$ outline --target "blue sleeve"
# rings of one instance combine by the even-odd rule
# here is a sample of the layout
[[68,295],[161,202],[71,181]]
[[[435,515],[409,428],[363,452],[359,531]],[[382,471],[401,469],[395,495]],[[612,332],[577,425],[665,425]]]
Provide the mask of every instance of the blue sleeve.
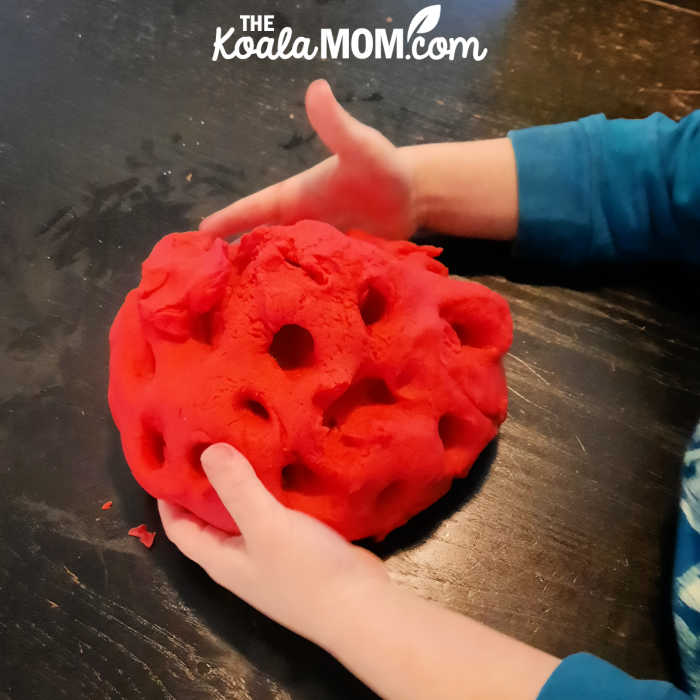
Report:
[[572,122],[513,131],[508,134],[516,154],[519,206],[519,226],[514,252],[522,256],[554,259],[570,264],[587,262],[652,260],[700,263],[700,111],[695,111],[678,123],[659,113],[642,120],[607,119],[602,115],[595,115]]
[[689,700],[689,696],[683,693],[667,682],[637,680],[597,657],[584,653],[579,653],[564,659],[555,670],[539,693],[537,700],[563,700],[573,698],[580,700]]

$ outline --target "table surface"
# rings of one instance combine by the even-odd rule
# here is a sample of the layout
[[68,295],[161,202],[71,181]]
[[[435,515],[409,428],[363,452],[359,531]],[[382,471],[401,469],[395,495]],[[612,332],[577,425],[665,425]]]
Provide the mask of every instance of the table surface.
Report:
[[[0,567],[0,697],[297,698],[373,697],[325,653],[271,622],[212,583],[165,540],[153,503],[130,477],[106,403],[108,327],[126,292],[138,282],[139,264],[162,233],[192,228],[211,210],[317,162],[325,153],[303,116],[303,89],[313,77],[328,77],[346,108],[399,144],[502,136],[510,128],[574,119],[594,112],[637,118],[658,110],[677,118],[700,106],[700,7],[695,0],[459,1],[443,4],[442,34],[476,36],[489,50],[486,61],[210,61],[215,25],[239,25],[235,3],[172,0],[3,0],[0,9],[0,287],[2,358],[0,365]],[[515,267],[498,246],[448,240],[445,256],[454,272],[478,278],[509,298],[515,322],[515,340],[506,361],[510,390],[510,418],[468,478],[378,548],[398,584],[559,656],[587,649],[643,677],[673,677],[675,665],[668,604],[680,455],[700,408],[700,332],[697,282],[674,271],[606,271],[564,284],[546,271]],[[260,0],[254,11],[273,13],[298,34],[317,35],[320,27],[405,26],[422,3],[301,0],[293,4]],[[159,533],[151,551],[125,533],[141,521]]]

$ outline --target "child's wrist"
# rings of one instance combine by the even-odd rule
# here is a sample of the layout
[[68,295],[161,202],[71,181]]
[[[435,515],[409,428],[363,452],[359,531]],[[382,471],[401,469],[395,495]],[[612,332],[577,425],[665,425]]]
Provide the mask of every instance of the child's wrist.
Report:
[[429,219],[430,213],[430,202],[429,195],[426,189],[424,171],[420,150],[421,146],[405,146],[398,149],[399,156],[402,166],[410,184],[412,215],[417,228],[425,227]]
[[348,646],[353,644],[354,635],[353,630],[357,630],[358,625],[363,626],[368,616],[377,617],[383,606],[382,602],[393,595],[396,589],[388,577],[384,578],[368,577],[345,582],[333,595],[327,597],[328,605],[323,623],[317,635],[311,640],[334,656],[344,655]]
[[516,236],[518,224],[518,190],[515,157],[510,139],[502,138],[458,143],[424,144],[399,148],[399,154],[411,185],[413,213],[418,226],[449,234],[511,241]]

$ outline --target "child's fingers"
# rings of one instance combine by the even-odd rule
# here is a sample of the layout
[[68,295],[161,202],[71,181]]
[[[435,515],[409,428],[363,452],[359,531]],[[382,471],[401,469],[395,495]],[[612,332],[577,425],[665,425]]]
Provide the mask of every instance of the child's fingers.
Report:
[[245,587],[250,580],[251,562],[247,552],[244,539],[239,536],[231,536],[204,522],[188,511],[178,506],[159,499],[158,507],[167,537],[173,542],[184,555],[202,567],[212,579],[234,593],[239,594],[241,588]]
[[209,216],[200,223],[199,231],[221,237],[227,237],[246,232],[262,224],[278,225],[291,225],[302,219],[322,218],[322,205],[328,203],[324,201],[323,182],[336,166],[337,159],[331,157],[304,171],[239,200]]
[[256,533],[267,528],[277,514],[284,508],[265,487],[246,458],[231,446],[224,443],[218,443],[206,449],[202,455],[202,464],[208,479],[246,539],[254,538]]
[[228,564],[236,564],[235,557],[243,554],[243,540],[232,536],[206,523],[190,512],[180,506],[158,499],[158,508],[167,538],[174,543],[183,554],[203,567],[211,575],[224,558]]
[[222,237],[227,237],[246,232],[262,224],[277,224],[284,223],[292,204],[289,199],[290,186],[284,182],[280,182],[239,200],[212,214],[200,223],[199,230]]
[[305,102],[308,119],[316,132],[328,149],[341,157],[348,156],[356,157],[369,147],[377,137],[383,138],[378,132],[351,116],[336,100],[328,83],[324,80],[315,80],[307,89]]

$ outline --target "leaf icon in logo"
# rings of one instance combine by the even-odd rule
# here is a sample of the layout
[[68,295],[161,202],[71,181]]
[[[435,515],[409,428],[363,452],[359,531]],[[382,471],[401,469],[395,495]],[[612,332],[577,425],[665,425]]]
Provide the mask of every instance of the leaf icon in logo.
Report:
[[408,29],[407,36],[409,41],[415,33],[423,34],[432,31],[437,25],[439,21],[441,13],[441,4],[436,4],[424,8],[417,12],[411,21]]

